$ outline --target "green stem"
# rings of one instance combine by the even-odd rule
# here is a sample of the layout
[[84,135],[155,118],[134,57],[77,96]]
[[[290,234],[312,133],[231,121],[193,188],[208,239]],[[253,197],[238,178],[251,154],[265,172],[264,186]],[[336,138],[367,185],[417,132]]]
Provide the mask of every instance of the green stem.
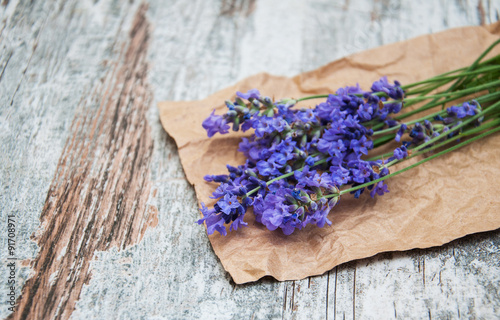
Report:
[[456,126],[450,129],[449,131],[441,133],[440,135],[436,137],[431,139],[425,143],[422,144],[416,147],[414,150],[419,150],[441,139],[445,136],[453,132],[458,130],[479,118],[487,114],[496,108],[500,106],[500,101],[499,101],[487,109],[480,112],[474,116],[468,119],[459,125]]
[[430,83],[427,85],[417,89],[415,89],[411,91],[405,92],[405,96],[416,95],[425,95],[431,92],[432,91],[444,86],[450,82],[452,81],[448,80],[442,80],[442,81],[435,83]]
[[390,135],[384,136],[383,137],[373,140],[373,148],[377,148],[377,147],[382,145],[395,138],[395,134]]
[[[400,115],[395,117],[396,120],[400,120],[426,110],[431,109],[442,104],[456,100],[456,99],[464,96],[467,95],[467,94],[456,97],[453,97],[432,103],[427,104],[417,109]],[[487,102],[489,101],[493,101],[495,97],[500,97],[500,92],[495,92],[493,93],[484,95],[475,99],[476,100],[481,103]]]
[[[479,104],[482,104],[493,101],[497,101],[500,96],[500,91],[482,96],[475,99]],[[435,116],[447,114],[445,110],[441,110],[436,112],[417,119],[411,121],[405,122],[406,125],[410,125],[415,123],[434,118]],[[400,124],[393,127],[381,130],[374,131],[373,136],[379,135],[391,132],[396,130],[400,128],[402,124]],[[403,114],[402,117],[396,118],[399,120],[405,118],[408,114],[411,115],[418,113],[427,109],[418,108],[420,109],[415,110],[410,113]],[[375,129],[375,125],[372,129]],[[436,104],[440,105],[441,103]],[[454,99],[449,99],[452,100]]]
[[[472,128],[467,130],[463,132],[459,135],[453,137],[453,139],[448,139],[444,141],[446,142],[441,143],[440,146],[453,141],[462,137],[468,136],[479,133],[487,129],[495,126],[500,125],[500,119],[496,119],[496,120],[481,124],[479,127]],[[367,161],[374,161],[386,158],[393,156],[393,151],[367,159]],[[419,154],[426,152],[430,150],[435,149],[434,145],[433,147],[423,150],[418,153]],[[410,152],[414,151],[414,148],[407,150]],[[416,154],[417,153],[412,153],[412,155]]]
[[[451,102],[457,99],[453,97],[444,100],[433,103],[427,104],[415,110],[404,113],[393,118],[396,120],[400,120],[421,112],[432,108],[440,105],[443,103]],[[475,100],[481,104],[493,101],[497,101],[500,96],[500,91],[496,91],[476,98]],[[377,130],[384,127],[384,123],[378,123],[371,128],[374,130],[374,135],[377,135],[393,131],[394,130],[399,129],[400,125],[389,128],[382,130]],[[429,119],[437,115],[441,114],[442,110],[432,114],[424,117],[420,119],[415,120],[405,123],[408,124],[412,124],[418,122],[422,120]]]
[[467,131],[462,133],[461,136],[467,136],[471,135],[476,134],[486,129],[500,125],[500,119],[496,119],[498,120],[491,121],[484,124],[478,127],[467,130]]
[[[458,78],[459,77],[471,75],[478,75],[483,73],[488,72],[499,70],[500,70],[500,66],[494,65],[492,66],[488,66],[473,71],[469,71],[463,72],[457,75],[451,76],[439,76],[431,78],[421,81],[410,84],[405,86],[401,86],[402,90],[406,90],[410,88],[424,84],[432,84],[435,82],[440,82],[444,80],[453,80]],[[405,94],[410,95],[415,94],[414,91],[409,91]]]
[[[499,39],[492,44],[466,69],[466,71],[470,71],[475,69],[480,63],[480,62],[496,45],[500,43],[500,39]],[[466,77],[462,77],[458,78],[452,86],[445,91],[447,92],[453,91],[458,87],[463,86],[472,79],[468,76]],[[498,56],[497,55],[494,59],[498,58]],[[435,103],[436,100],[431,101]]]
[[393,173],[367,183],[363,184],[347,189],[343,190],[338,193],[331,194],[324,197],[327,198],[337,197],[347,193],[361,189],[385,180],[391,177],[395,176],[411,169],[417,166],[447,153],[462,147],[484,137],[485,137],[494,133],[500,131],[500,127],[489,131],[451,147],[419,161],[416,163]]
[[401,102],[403,103],[414,102],[419,102],[425,100],[436,98],[450,97],[451,95],[462,96],[488,89],[495,86],[500,85],[500,80],[496,80],[483,85],[473,87],[462,90],[455,91],[451,93],[447,92],[437,94],[433,95],[424,96],[400,100],[394,100],[384,101],[383,104],[389,104]]
[[298,102],[308,100],[322,98],[328,98],[330,94],[326,94],[321,95],[317,95],[309,96],[297,99],[295,100]]
[[[440,148],[445,145],[449,144],[458,140],[462,138],[482,131],[490,127],[495,126],[500,122],[495,123],[491,122],[489,122],[489,123],[483,126],[482,126],[481,130],[474,132],[472,132],[476,130],[467,131],[466,133],[462,133],[453,137],[442,142],[420,151],[414,152],[409,156],[401,160],[400,162],[407,160],[425,153],[427,153],[436,149]],[[479,129],[481,127],[479,127],[475,129]],[[500,129],[500,128],[498,128],[494,130]]]
[[[443,110],[436,112],[423,117],[418,119],[406,122],[405,123],[406,125],[410,125],[419,122],[430,119],[432,119],[436,116],[445,114],[447,110]],[[382,130],[380,130],[374,131],[373,136],[374,136],[391,132],[396,130],[400,128],[401,124],[393,127]]]

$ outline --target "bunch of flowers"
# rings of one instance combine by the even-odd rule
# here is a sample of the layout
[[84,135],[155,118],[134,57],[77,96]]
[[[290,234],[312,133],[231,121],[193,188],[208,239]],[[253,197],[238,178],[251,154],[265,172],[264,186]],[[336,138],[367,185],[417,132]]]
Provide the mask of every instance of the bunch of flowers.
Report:
[[[310,96],[298,99],[285,99],[274,101],[268,97],[263,97],[256,88],[245,93],[237,92],[235,101],[226,101],[227,113],[215,116],[215,111],[202,123],[209,137],[218,134],[228,134],[230,127],[234,131],[254,130],[250,137],[242,139],[238,149],[246,156],[246,162],[236,167],[227,165],[228,175],[205,175],[205,181],[219,183],[212,196],[217,202],[211,209],[202,204],[200,224],[205,223],[209,234],[216,232],[227,235],[226,224],[233,231],[247,225],[243,220],[248,208],[252,207],[256,220],[271,230],[281,229],[286,236],[311,223],[319,227],[332,224],[327,216],[343,195],[352,194],[356,199],[367,190],[372,198],[389,192],[386,179],[500,130],[500,55],[485,61],[484,57],[498,42],[489,47],[470,67],[456,70],[413,84],[402,85],[397,81],[390,83],[386,77],[374,82],[367,92],[357,85],[338,89],[334,94]],[[413,164],[391,173],[391,167],[424,153],[432,154]],[[311,99],[326,99],[311,109],[297,108],[298,103]],[[389,143],[395,144],[391,152],[377,155],[375,148]],[[418,103],[422,105],[410,111],[406,108]],[[447,108],[448,103],[460,101]],[[413,116],[413,121],[404,120]]]

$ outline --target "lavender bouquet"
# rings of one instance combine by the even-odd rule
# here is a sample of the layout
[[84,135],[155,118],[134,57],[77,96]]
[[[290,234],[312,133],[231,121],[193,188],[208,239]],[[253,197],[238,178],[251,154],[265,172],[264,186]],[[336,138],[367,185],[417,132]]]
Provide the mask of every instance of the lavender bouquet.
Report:
[[[233,231],[247,225],[243,220],[248,208],[252,207],[257,221],[271,230],[281,229],[286,236],[311,223],[319,227],[332,223],[326,217],[342,196],[351,194],[358,199],[367,189],[372,197],[383,195],[388,192],[387,179],[500,130],[500,55],[484,61],[485,57],[500,41],[493,43],[470,67],[455,70],[426,80],[406,85],[395,81],[391,84],[385,77],[373,83],[369,91],[362,90],[358,85],[339,89],[333,94],[274,101],[267,97],[262,97],[256,88],[245,93],[238,92],[235,101],[225,101],[228,111],[223,115],[212,114],[202,123],[210,138],[217,133],[228,134],[231,123],[233,131],[255,129],[250,138],[243,138],[238,148],[247,158],[245,163],[237,167],[227,165],[228,175],[206,175],[205,181],[220,183],[211,198],[218,200],[212,209],[202,203],[200,224],[205,223],[209,234],[216,232],[227,235],[226,224]],[[326,99],[313,109],[295,108],[300,102],[311,99]],[[395,171],[391,172],[392,167],[425,153],[429,156]],[[387,153],[379,151],[384,146],[393,150]]]

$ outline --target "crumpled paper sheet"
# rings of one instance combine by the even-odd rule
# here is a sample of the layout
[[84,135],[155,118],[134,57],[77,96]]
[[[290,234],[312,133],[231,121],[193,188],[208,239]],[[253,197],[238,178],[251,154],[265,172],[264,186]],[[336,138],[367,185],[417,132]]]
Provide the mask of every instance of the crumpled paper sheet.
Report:
[[[500,228],[500,136],[495,134],[461,149],[429,162],[388,180],[390,193],[373,199],[366,193],[356,200],[350,195],[344,195],[328,217],[334,224],[320,228],[309,226],[286,237],[280,230],[270,231],[254,221],[253,213],[247,212],[245,220],[250,226],[224,236],[217,234],[209,236],[214,250],[224,267],[238,284],[255,281],[267,274],[279,280],[297,280],[313,275],[319,275],[344,262],[372,256],[380,252],[397,251],[438,246],[469,234]],[[187,178],[195,187],[198,200],[212,206],[214,202],[209,197],[217,185],[203,181],[204,174],[226,174],[225,164],[237,165],[244,163],[244,158],[237,150],[242,132],[214,136],[209,140],[201,124],[215,107],[217,115],[225,111],[224,100],[235,98],[235,92],[258,88],[263,95],[279,98],[331,93],[340,87],[357,83],[368,90],[372,82],[386,74],[390,80],[399,80],[404,84],[420,80],[470,64],[492,43],[500,37],[500,22],[486,27],[468,27],[455,29],[373,49],[340,59],[313,71],[300,74],[292,78],[260,74],[247,78],[200,101],[163,102],[159,103],[161,121],[168,134],[175,139]],[[300,106],[313,107],[315,101],[304,101]]]

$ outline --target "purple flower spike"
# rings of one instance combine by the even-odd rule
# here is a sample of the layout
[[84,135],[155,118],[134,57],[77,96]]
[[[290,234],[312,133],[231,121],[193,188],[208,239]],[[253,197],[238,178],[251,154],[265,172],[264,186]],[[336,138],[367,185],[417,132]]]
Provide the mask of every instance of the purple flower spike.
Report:
[[352,94],[364,94],[365,92],[360,87],[359,83],[357,83],[356,86],[347,86],[345,89],[347,93]]
[[218,201],[217,203],[223,212],[227,215],[229,215],[232,211],[240,206],[240,204],[236,196],[235,195],[225,194],[224,198]]
[[388,188],[386,184],[384,184],[384,181],[379,181],[379,182],[375,184],[374,188],[371,190],[370,195],[373,199],[375,197],[375,193],[376,194],[380,196],[384,195],[384,193],[388,193],[389,192]]
[[215,135],[215,133],[219,133],[224,134],[228,133],[229,126],[223,118],[223,117],[219,115],[215,115],[215,109],[214,109],[210,116],[205,119],[202,124],[203,127],[207,132],[208,137],[211,137]]
[[249,226],[248,225],[247,223],[243,221],[243,215],[240,216],[234,220],[230,227],[230,231],[236,230],[245,226]]
[[311,217],[311,220],[320,228],[324,227],[325,224],[330,225],[333,223],[327,218],[328,213],[330,212],[331,208],[329,205],[324,205],[316,211],[315,212]]
[[394,157],[399,160],[400,160],[408,156],[408,152],[406,147],[404,145],[399,148],[396,148],[394,151]]
[[217,231],[224,236],[227,235],[227,231],[224,225],[224,220],[221,214],[216,214],[214,209],[208,209],[203,202],[200,210],[204,217],[198,220],[198,224],[202,224],[205,222],[207,229],[207,233],[210,235]]
[[[385,76],[374,83],[370,91],[365,92],[358,86],[341,88],[313,108],[291,108],[299,99],[274,100],[260,95],[256,88],[244,93],[238,91],[236,101],[226,103],[229,109],[223,116],[217,116],[214,111],[202,124],[210,137],[217,133],[227,133],[230,124],[235,131],[239,128],[254,131],[242,138],[239,148],[247,160],[239,165],[227,165],[228,174],[206,175],[205,181],[219,183],[211,197],[216,202],[210,210],[202,203],[203,217],[197,222],[206,225],[209,235],[216,231],[223,235],[246,226],[244,217],[249,208],[254,213],[256,222],[262,224],[269,230],[287,235],[297,232],[310,224],[320,227],[331,225],[327,215],[335,205],[342,190],[358,199],[365,191],[373,197],[383,195],[389,191],[384,179],[390,177],[388,166],[410,158],[412,150],[408,146],[417,147],[436,136],[444,141],[450,137],[459,135],[460,131],[450,134],[450,130],[470,117],[477,115],[483,108],[476,102],[466,102],[439,112],[434,118],[427,116],[405,124],[396,119],[405,119],[395,115],[402,110],[405,93],[399,82],[390,83]],[[371,158],[375,140],[385,144],[394,136],[398,144],[390,149],[394,151],[387,156]],[[391,135],[384,139],[376,140],[378,134],[391,131]],[[385,125],[392,129],[377,131]],[[479,125],[480,118],[470,125]]]
[[368,154],[368,149],[371,149],[373,146],[373,142],[369,140],[364,136],[362,136],[361,139],[357,140],[356,139],[352,139],[350,143],[350,148],[354,150],[357,154],[363,153],[364,154]]
[[398,123],[397,121],[392,119],[389,119],[385,121],[385,124],[390,128],[395,126],[399,124]]
[[247,93],[243,93],[238,91],[236,94],[239,98],[248,100],[251,99],[259,99],[260,97],[260,92],[256,89],[250,89]]
[[471,101],[470,103],[468,102],[463,103],[463,107],[465,112],[467,113],[465,114],[469,116],[473,116],[476,114],[475,111],[476,109],[477,111],[477,101]]
[[314,158],[310,156],[309,156],[305,159],[305,163],[309,166],[313,166],[315,162]]
[[405,124],[401,124],[400,128],[397,133],[395,139],[398,142],[400,142],[402,136],[405,132],[407,129],[407,125]]

